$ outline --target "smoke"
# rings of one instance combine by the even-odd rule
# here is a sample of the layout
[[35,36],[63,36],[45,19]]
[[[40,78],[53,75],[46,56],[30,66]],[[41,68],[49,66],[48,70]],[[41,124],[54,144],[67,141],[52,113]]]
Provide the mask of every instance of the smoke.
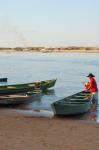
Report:
[[3,20],[0,24],[0,47],[4,46],[5,47],[19,47],[17,46],[27,47],[31,44],[30,43],[27,39],[27,38],[24,33],[25,32],[21,30],[18,25],[16,25],[10,18],[9,20],[7,19],[5,20],[4,18]]

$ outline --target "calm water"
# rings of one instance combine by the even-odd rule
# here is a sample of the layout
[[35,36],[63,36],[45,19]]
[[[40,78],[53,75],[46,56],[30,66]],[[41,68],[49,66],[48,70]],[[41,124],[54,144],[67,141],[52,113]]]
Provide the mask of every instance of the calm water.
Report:
[[36,81],[41,80],[45,80],[50,79],[57,78],[57,81],[55,87],[47,93],[43,94],[39,100],[34,100],[34,102],[26,106],[26,108],[30,109],[46,109],[51,110],[50,104],[54,101],[55,101],[61,98],[80,91],[84,89],[84,87],[82,83],[84,81],[88,81],[88,80],[87,76],[90,71],[94,74],[95,74],[98,85],[99,85],[99,68],[98,70],[99,62],[99,54],[81,54],[75,53],[77,54],[67,53],[25,53],[21,52],[19,53],[0,53],[0,77],[8,77],[8,84],[20,83]]

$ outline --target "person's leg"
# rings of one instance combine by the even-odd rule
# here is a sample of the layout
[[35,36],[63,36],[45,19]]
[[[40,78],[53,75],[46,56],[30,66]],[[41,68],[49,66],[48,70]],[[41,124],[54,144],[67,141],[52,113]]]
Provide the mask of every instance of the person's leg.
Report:
[[98,92],[97,92],[93,95],[94,97],[94,101],[98,107]]
[[97,109],[98,103],[98,92],[92,94],[92,99],[93,109]]

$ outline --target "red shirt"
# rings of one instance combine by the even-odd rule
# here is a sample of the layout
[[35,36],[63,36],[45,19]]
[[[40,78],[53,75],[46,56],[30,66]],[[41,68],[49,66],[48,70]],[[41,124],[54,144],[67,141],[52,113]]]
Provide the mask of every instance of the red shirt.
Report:
[[90,77],[90,81],[91,87],[90,88],[90,92],[93,93],[98,91],[97,84],[94,78],[92,77]]

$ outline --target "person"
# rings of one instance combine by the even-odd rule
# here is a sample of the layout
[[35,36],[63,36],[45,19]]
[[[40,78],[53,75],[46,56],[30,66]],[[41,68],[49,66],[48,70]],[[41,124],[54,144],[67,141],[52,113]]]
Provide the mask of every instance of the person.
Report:
[[[98,104],[98,90],[96,81],[94,77],[96,77],[91,73],[90,72],[88,76],[87,76],[89,79],[88,85],[88,89],[86,90],[90,90],[90,91],[92,95],[92,99],[91,100],[93,105],[93,109],[96,109]],[[86,85],[85,86],[86,88]]]

